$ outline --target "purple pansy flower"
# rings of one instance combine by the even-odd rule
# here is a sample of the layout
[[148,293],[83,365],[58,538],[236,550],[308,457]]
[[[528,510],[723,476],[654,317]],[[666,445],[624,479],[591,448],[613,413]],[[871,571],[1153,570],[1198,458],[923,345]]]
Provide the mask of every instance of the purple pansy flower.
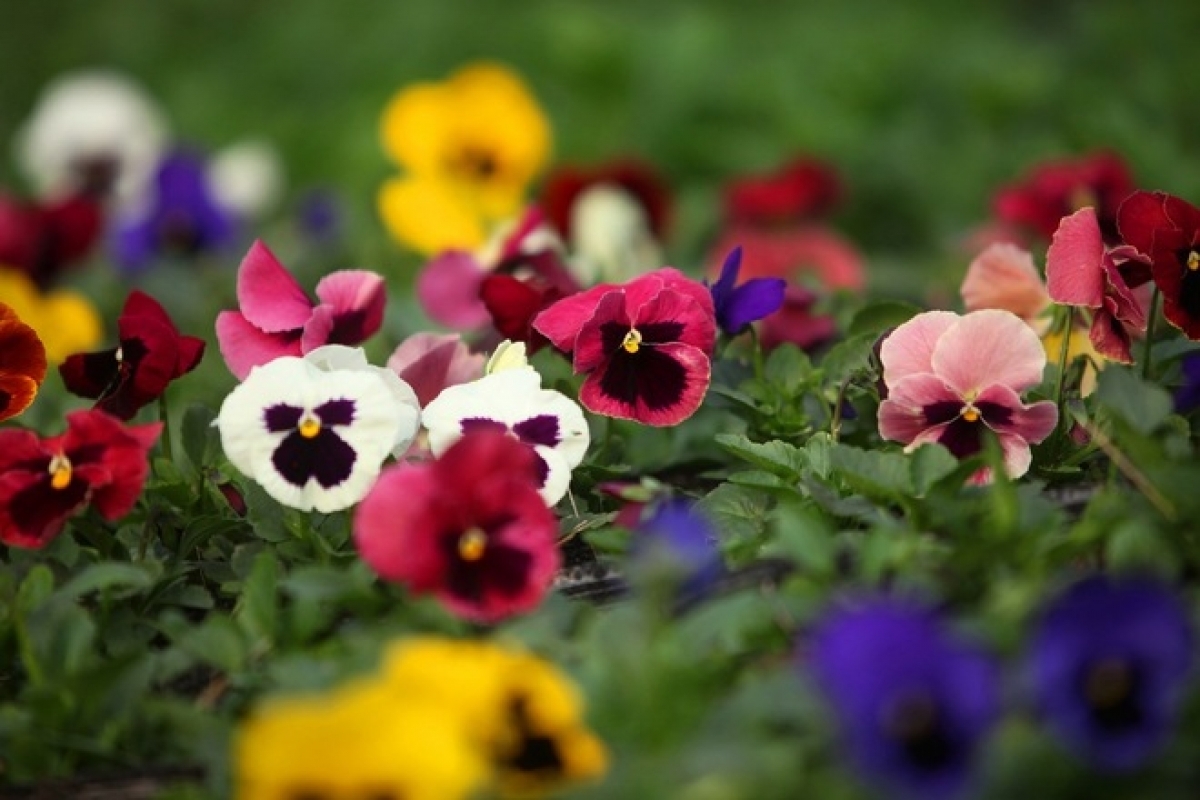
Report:
[[961,796],[969,787],[981,742],[999,715],[998,670],[992,659],[978,648],[950,634],[931,610],[900,598],[877,598],[838,607],[821,621],[807,645],[808,666],[837,717],[849,754],[867,779],[887,790],[890,796],[930,799]]
[[507,433],[531,447],[538,457],[539,490],[547,505],[554,505],[567,493],[572,469],[581,463],[590,441],[588,425],[579,405],[562,393],[542,388],[540,375],[531,367],[518,367],[492,373],[478,380],[448,387],[423,409],[421,421],[429,433],[429,446],[435,456],[440,456],[465,434],[490,430]]
[[741,333],[752,323],[772,314],[783,306],[787,280],[772,277],[751,279],[736,286],[742,258],[742,249],[739,245],[729,253],[725,260],[718,280],[710,286],[718,324],[722,331],[731,336]]
[[671,498],[653,506],[649,514],[636,526],[631,555],[637,564],[654,568],[660,567],[677,575],[681,601],[700,597],[714,581],[726,571],[718,546],[718,539],[711,521],[696,506],[694,502],[685,498]]
[[1174,408],[1177,413],[1185,414],[1200,406],[1200,351],[1196,351],[1185,356],[1181,363],[1183,381],[1176,391],[1174,398]]
[[159,165],[147,204],[136,215],[117,221],[113,244],[114,255],[119,265],[128,273],[136,273],[151,265],[155,259],[167,255],[192,256],[221,249],[233,242],[236,232],[235,218],[217,203],[208,179],[204,160],[193,152],[177,151],[164,159]]
[[1032,638],[1029,669],[1037,704],[1048,725],[1065,743],[1100,769],[1120,771],[1138,768],[1160,748],[1170,732],[1193,660],[1194,636],[1183,604],[1169,589],[1147,578],[1116,578],[1097,574],[1073,584],[1044,611]]

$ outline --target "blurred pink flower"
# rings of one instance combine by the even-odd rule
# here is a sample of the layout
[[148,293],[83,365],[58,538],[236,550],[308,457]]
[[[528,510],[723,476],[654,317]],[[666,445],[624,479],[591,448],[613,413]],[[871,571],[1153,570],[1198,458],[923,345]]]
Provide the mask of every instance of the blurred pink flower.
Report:
[[441,334],[429,332],[420,332],[409,337],[398,345],[386,365],[414,389],[420,406],[424,407],[448,387],[474,381],[482,376],[486,358],[483,354],[473,354],[457,333]]
[[829,315],[814,313],[813,307],[819,298],[816,294],[801,286],[790,286],[785,291],[783,307],[763,319],[761,325],[760,342],[764,350],[771,350],[788,341],[805,351],[811,351],[833,339],[837,332],[835,320]]
[[1051,299],[1030,253],[1017,245],[1006,243],[994,243],[985,248],[970,264],[960,290],[966,310],[999,309],[1009,311],[1022,319],[1040,335],[1046,332],[1048,321],[1042,317],[1051,304]]

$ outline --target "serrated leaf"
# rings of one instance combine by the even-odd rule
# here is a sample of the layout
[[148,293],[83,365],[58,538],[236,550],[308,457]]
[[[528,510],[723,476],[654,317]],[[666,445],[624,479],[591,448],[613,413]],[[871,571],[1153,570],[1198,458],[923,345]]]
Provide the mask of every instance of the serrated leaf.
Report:
[[826,432],[822,431],[811,435],[804,448],[808,464],[812,472],[823,480],[827,480],[830,474],[832,466],[830,456],[830,451],[834,444],[832,437]]
[[16,609],[19,614],[27,614],[40,605],[52,594],[54,587],[54,577],[52,572],[46,565],[38,564],[31,569],[19,587],[16,598]]
[[726,483],[720,485],[700,501],[699,508],[703,513],[707,514],[717,528],[723,547],[761,539],[765,531],[769,499],[760,492]]
[[830,348],[820,365],[826,385],[837,385],[859,372],[863,372],[871,368],[871,359],[875,342],[878,337],[876,333],[863,333],[847,338]]
[[810,505],[791,502],[782,504],[772,512],[770,522],[772,534],[771,543],[766,549],[766,553],[784,556],[796,562],[804,571],[819,575],[830,575],[835,567],[837,548],[833,531],[824,515]]
[[751,464],[790,480],[797,480],[807,466],[807,461],[804,451],[795,446],[779,440],[762,443],[756,443],[741,435],[733,434],[717,434],[715,440],[720,446]]
[[771,351],[766,361],[764,369],[764,377],[766,381],[785,390],[787,394],[792,394],[812,376],[813,368],[807,353],[790,343],[784,343]]
[[913,495],[909,459],[904,454],[884,451],[866,450],[838,443],[830,448],[830,460],[833,474],[845,481],[855,491],[877,499],[900,500]]

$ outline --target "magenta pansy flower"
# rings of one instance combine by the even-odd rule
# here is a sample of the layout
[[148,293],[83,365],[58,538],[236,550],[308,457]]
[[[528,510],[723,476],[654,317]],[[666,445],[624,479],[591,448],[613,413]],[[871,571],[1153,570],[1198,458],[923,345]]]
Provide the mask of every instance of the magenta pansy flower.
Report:
[[716,335],[716,319],[712,298],[707,287],[668,266],[621,285],[605,284],[563,299],[541,312],[532,324],[559,349],[572,355],[575,374],[588,374],[579,394],[582,406],[596,413],[657,426],[673,426],[693,415],[703,400],[711,379],[711,357]]
[[380,274],[363,270],[342,270],[327,275],[315,286],[318,302],[314,303],[287,270],[261,241],[256,241],[238,268],[237,293],[240,310],[220,312],[216,322],[216,332],[221,353],[232,373],[243,381],[252,368],[283,356],[301,356],[322,345],[337,344],[352,346],[362,343],[381,327],[386,299],[384,280]]
[[[1030,444],[1042,441],[1054,430],[1059,416],[1056,405],[1047,401],[1025,405],[1019,395],[1040,382],[1046,358],[1040,339],[1028,325],[1011,312],[987,308],[961,316],[949,311],[926,311],[896,328],[883,342],[880,355],[888,394],[879,409],[879,431],[884,438],[902,442],[908,451],[927,443],[940,443],[959,459],[971,456],[982,450],[984,427],[992,431],[999,440],[1009,477],[1024,475],[1031,463]],[[991,476],[986,469],[973,476],[973,482],[987,482]]]
[[1118,225],[1123,241],[1148,258],[1154,283],[1162,293],[1164,317],[1178,328],[1191,340],[1200,339],[1200,209],[1177,197],[1160,192],[1139,192],[1127,198],[1118,211]]
[[1147,323],[1145,307],[1130,286],[1148,271],[1148,259],[1128,244],[1110,248],[1106,246],[1095,209],[1086,207],[1061,220],[1048,250],[1046,270],[1049,295],[1056,303],[1093,309],[1090,339],[1097,352],[1109,359],[1125,363],[1132,363],[1131,343],[1132,332],[1145,330]]
[[414,389],[419,405],[423,408],[448,387],[470,382],[482,377],[486,358],[483,354],[473,353],[457,333],[443,334],[428,332],[420,332],[410,336],[398,345],[387,362],[387,366]]

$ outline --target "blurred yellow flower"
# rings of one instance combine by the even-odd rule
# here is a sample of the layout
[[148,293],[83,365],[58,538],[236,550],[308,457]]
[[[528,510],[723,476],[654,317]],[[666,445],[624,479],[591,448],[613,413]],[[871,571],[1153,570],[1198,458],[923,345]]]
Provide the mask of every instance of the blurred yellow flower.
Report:
[[404,641],[390,649],[385,660],[382,678],[400,693],[419,697],[460,717],[464,726],[493,761],[500,790],[505,797],[540,797],[566,783],[600,777],[608,767],[605,745],[584,725],[583,703],[574,685],[555,666],[532,654],[485,643],[425,638]]
[[103,331],[100,317],[91,303],[81,295],[72,291],[58,290],[42,294],[24,273],[13,269],[0,268],[0,301],[7,305],[28,325],[36,331],[45,348],[48,365],[56,366],[73,353],[94,350],[101,342]]
[[440,83],[418,83],[401,89],[389,102],[380,121],[383,149],[408,174],[387,180],[378,196],[380,214],[393,237],[427,255],[449,249],[473,250],[485,244],[491,226],[518,213],[529,184],[550,158],[551,134],[548,119],[519,76],[502,65],[482,62],[467,65]]
[[407,800],[464,800],[485,785],[491,773],[489,765],[462,730],[459,718],[425,702],[406,703],[393,687],[369,678],[347,684],[326,695],[270,701],[257,708],[240,728],[234,745],[236,798],[240,800],[362,800],[366,798],[391,798]]
[[[1084,397],[1089,396],[1095,388],[1099,371],[1106,365],[1107,359],[1096,350],[1090,339],[1088,330],[1077,326],[1072,328],[1067,345],[1068,349],[1066,363],[1068,367],[1081,357],[1086,357],[1086,361],[1080,381],[1080,395]],[[1052,330],[1041,338],[1049,362],[1058,365],[1061,356],[1062,334]]]

